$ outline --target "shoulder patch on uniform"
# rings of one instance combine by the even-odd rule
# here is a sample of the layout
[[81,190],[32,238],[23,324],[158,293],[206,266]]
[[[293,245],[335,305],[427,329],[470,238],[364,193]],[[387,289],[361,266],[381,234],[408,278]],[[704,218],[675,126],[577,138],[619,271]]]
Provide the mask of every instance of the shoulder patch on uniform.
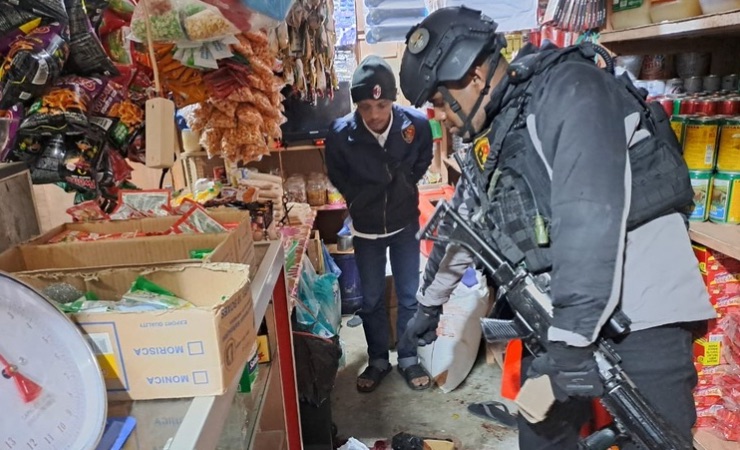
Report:
[[487,135],[479,138],[475,140],[473,147],[474,156],[477,163],[480,169],[483,170],[484,168],[490,152],[490,145],[489,140]]
[[410,144],[414,139],[416,132],[415,126],[412,124],[405,128],[402,133],[404,141],[408,144]]

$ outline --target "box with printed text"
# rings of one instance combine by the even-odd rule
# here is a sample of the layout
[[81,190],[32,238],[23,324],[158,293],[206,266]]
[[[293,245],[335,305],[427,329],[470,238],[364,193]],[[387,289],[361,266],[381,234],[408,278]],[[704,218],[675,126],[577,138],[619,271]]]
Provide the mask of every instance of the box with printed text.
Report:
[[71,271],[51,273],[15,274],[18,279],[38,289],[57,283],[66,283],[84,292],[93,292],[101,300],[119,300],[130,288],[137,277],[141,276],[191,303],[195,307],[141,312],[83,312],[72,315],[72,320],[79,325],[93,347],[105,379],[109,398],[136,400],[221,395],[240,376],[256,343],[256,335],[248,265],[220,263],[190,263],[186,264],[114,268],[95,271]]

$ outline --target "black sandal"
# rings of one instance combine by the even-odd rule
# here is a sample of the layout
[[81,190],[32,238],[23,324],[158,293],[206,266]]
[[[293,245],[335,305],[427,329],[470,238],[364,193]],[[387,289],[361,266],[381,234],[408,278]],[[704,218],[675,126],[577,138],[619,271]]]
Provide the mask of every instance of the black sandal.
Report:
[[392,367],[389,365],[387,369],[383,370],[371,365],[370,365],[358,376],[358,380],[362,379],[371,381],[373,383],[369,386],[361,386],[357,383],[357,390],[362,393],[369,393],[374,391],[378,387],[385,376],[391,371]]
[[[430,388],[432,384],[432,378],[427,372],[421,365],[417,363],[408,367],[404,369],[399,365],[398,368],[399,373],[403,376],[408,386],[413,390],[425,390]],[[413,383],[414,379],[425,377],[425,375],[428,379],[428,382],[423,385],[417,385]]]
[[516,428],[517,425],[516,416],[510,413],[507,407],[504,403],[495,401],[488,401],[490,402],[471,403],[467,408],[470,413],[478,417],[496,422],[503,426],[511,428]]

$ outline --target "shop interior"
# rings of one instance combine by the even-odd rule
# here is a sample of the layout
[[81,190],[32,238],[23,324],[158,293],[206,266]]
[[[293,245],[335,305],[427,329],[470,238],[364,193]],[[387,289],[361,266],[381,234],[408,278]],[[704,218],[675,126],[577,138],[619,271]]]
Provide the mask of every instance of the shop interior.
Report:
[[[408,29],[439,8],[466,5],[495,19],[508,40],[503,56],[511,62],[523,46],[549,42],[561,47],[591,42],[607,49],[619,74],[626,74],[665,110],[682,148],[695,194],[688,229],[698,264],[718,317],[693,345],[697,372],[695,449],[740,450],[740,319],[740,191],[740,98],[740,0],[0,0],[0,330],[0,398],[7,398],[10,419],[0,419],[0,449],[196,450],[490,450],[519,448],[516,426],[470,413],[468,406],[479,401],[506,408],[510,420],[517,414],[516,403],[502,394],[503,371],[511,346],[485,342],[478,320],[491,312],[497,295],[480,268],[471,285],[458,288],[443,311],[438,340],[419,351],[421,363],[434,381],[430,390],[413,391],[394,369],[374,393],[359,393],[355,380],[367,363],[367,348],[359,314],[363,299],[345,200],[327,176],[326,139],[333,121],[356,111],[350,93],[353,73],[364,57],[379,55],[399,74]],[[451,200],[462,174],[456,156],[472,151],[470,145],[446,130],[430,103],[418,109],[431,122],[434,158],[419,184],[420,227],[428,222],[439,203]],[[390,264],[386,271],[385,300],[394,344],[398,302]],[[418,245],[422,273],[434,242],[422,239]],[[416,438],[417,446],[399,447],[394,438],[404,433]],[[610,423],[605,413],[584,434]],[[411,106],[399,90],[398,105]]]

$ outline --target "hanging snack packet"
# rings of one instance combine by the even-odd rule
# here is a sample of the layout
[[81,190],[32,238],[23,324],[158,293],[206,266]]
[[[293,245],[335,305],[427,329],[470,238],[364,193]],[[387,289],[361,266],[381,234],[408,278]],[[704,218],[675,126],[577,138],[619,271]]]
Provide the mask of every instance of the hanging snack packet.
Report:
[[135,10],[135,3],[131,0],[108,0],[109,8],[114,12],[121,16],[130,21]]
[[72,217],[74,222],[85,222],[103,220],[108,220],[109,216],[102,211],[97,201],[93,200],[84,202],[69,208],[65,211]]
[[195,306],[191,303],[178,297],[177,295],[141,276],[139,276],[134,282],[128,292],[123,295],[122,299],[126,304],[137,303],[141,303],[155,306],[159,309],[191,308]]
[[119,193],[119,203],[127,205],[139,212],[148,217],[154,217],[169,216],[170,212],[169,207],[171,199],[171,193],[167,190],[154,190],[132,191],[125,190]]
[[139,2],[136,7],[132,17],[131,25],[133,37],[140,42],[147,43],[147,34],[146,15],[148,10],[149,18],[151,25],[151,30],[152,40],[156,42],[175,42],[186,38],[185,34],[181,26],[180,17],[176,5],[176,0],[148,0],[148,2]]
[[[39,157],[35,161],[31,169],[31,175],[33,184],[46,184],[55,183],[63,181],[60,173],[60,169],[64,160],[66,146],[63,135],[58,134],[40,142],[42,150]],[[38,144],[34,144],[31,148],[35,150]]]
[[[119,151],[106,147],[101,158],[97,171],[98,175],[98,183],[100,187],[120,186],[125,181],[131,178],[134,169],[128,164]],[[117,193],[113,198],[118,199]]]
[[107,117],[116,120],[116,124],[112,127],[110,135],[111,141],[115,148],[121,150],[126,148],[131,142],[138,129],[142,127],[144,123],[144,111],[138,106],[131,101],[125,98],[125,92],[124,87],[115,82],[109,81],[107,85],[98,97],[91,110],[93,115]]
[[39,133],[46,134],[61,133],[82,133],[89,128],[88,112],[92,103],[104,87],[104,82],[97,78],[85,78],[74,75],[70,75],[60,79],[51,90],[34,103],[30,108],[27,116],[21,125],[21,133],[26,134]]
[[107,55],[101,42],[91,24],[87,14],[83,0],[66,0],[67,11],[69,16],[70,46],[70,58],[71,72],[82,75],[102,75],[107,76],[118,75],[117,69]]
[[211,41],[238,34],[239,30],[230,22],[229,22],[217,8],[207,5],[199,1],[192,0],[188,0],[188,4],[183,10],[183,27],[188,38],[192,41]]
[[3,85],[0,103],[0,108],[7,108],[19,101],[26,104],[43,93],[46,87],[54,83],[60,74],[69,54],[69,47],[67,43],[62,37],[63,28],[58,22],[47,26],[40,26],[13,43],[0,71],[0,84]]
[[23,25],[40,18],[32,13],[18,8],[8,7],[0,2],[0,35],[5,35],[17,29]]
[[208,214],[204,208],[197,204],[193,204],[189,211],[185,213],[181,219],[173,226],[173,231],[178,234],[185,233],[223,233],[227,231],[227,229]]
[[63,23],[68,23],[68,17],[64,2],[64,0],[4,0],[4,3],[6,3],[37,15],[48,17]]
[[97,191],[97,177],[95,170],[98,164],[102,152],[105,139],[105,135],[98,129],[92,128],[84,134],[68,136],[66,140],[67,149],[61,169],[61,174],[63,179],[68,186],[79,192],[93,192]]
[[[31,18],[29,21],[25,22],[10,30],[5,32],[0,32],[0,55],[4,56],[8,54],[12,45],[21,38],[37,28],[41,25],[41,18]],[[0,12],[0,27],[2,27],[2,18],[3,20],[2,12]]]
[[6,161],[11,155],[12,151],[15,146],[21,121],[23,117],[23,107],[20,103],[4,111],[0,111],[0,162]]

